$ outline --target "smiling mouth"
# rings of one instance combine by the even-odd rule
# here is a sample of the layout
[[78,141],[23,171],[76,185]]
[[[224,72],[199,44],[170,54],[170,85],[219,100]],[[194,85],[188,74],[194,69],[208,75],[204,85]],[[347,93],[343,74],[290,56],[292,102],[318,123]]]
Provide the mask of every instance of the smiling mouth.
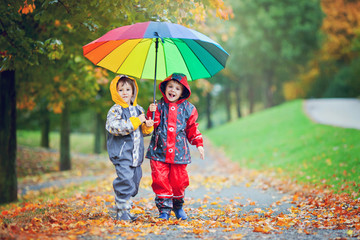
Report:
[[175,96],[175,94],[173,94],[169,93],[169,95],[168,93],[169,97],[174,98]]

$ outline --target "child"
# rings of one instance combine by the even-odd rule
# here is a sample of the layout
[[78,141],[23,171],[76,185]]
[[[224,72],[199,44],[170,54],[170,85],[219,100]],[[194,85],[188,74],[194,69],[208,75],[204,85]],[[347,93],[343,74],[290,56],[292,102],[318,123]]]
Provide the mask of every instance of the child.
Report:
[[137,104],[138,87],[135,79],[124,75],[121,75],[114,78],[110,85],[110,90],[112,99],[115,103],[108,112],[106,124],[107,136],[107,148],[110,159],[114,165],[118,177],[113,182],[113,186],[115,194],[115,207],[117,211],[116,218],[119,220],[129,220],[133,221],[137,218],[129,213],[133,202],[129,199],[137,194],[142,173],[141,165],[143,161],[144,151],[143,135],[148,135],[152,133],[154,124],[153,120],[146,120],[143,108]]
[[151,118],[153,112],[155,112],[154,125],[155,129],[146,156],[150,161],[153,182],[152,185],[153,190],[156,195],[155,202],[160,214],[159,218],[168,220],[170,215],[171,210],[173,210],[177,218],[184,220],[188,218],[183,209],[184,197],[185,188],[189,185],[189,179],[186,168],[191,161],[187,139],[191,145],[196,145],[200,153],[201,158],[204,159],[203,141],[202,136],[197,127],[199,125],[196,122],[198,115],[196,108],[186,100],[192,95],[187,81],[187,77],[184,74],[174,73],[161,82],[159,87],[163,97],[158,104],[151,104],[146,115]]

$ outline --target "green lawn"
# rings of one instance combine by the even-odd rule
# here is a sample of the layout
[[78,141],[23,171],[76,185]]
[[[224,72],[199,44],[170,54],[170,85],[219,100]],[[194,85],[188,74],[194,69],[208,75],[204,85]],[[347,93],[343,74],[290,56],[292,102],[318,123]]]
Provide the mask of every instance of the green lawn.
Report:
[[[94,134],[86,133],[72,133],[70,136],[70,144],[71,152],[80,153],[85,153],[89,154],[94,152]],[[41,136],[39,131],[33,131],[17,130],[17,141],[18,145],[21,145],[31,147],[40,147],[40,140]],[[60,146],[60,134],[57,132],[51,132],[49,137],[50,139],[50,148],[52,149],[59,150]]]
[[238,162],[242,167],[257,169],[274,169],[287,175],[300,182],[330,185],[334,190],[339,191],[345,187],[347,191],[359,191],[360,185],[360,130],[327,126],[314,123],[304,114],[301,100],[296,100],[270,109],[259,112],[239,120],[209,130],[204,133],[216,146],[221,146],[232,160]]

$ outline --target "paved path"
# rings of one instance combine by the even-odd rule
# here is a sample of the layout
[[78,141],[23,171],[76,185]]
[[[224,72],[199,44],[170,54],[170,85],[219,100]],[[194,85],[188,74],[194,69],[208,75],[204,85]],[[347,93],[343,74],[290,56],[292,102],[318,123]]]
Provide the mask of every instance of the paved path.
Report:
[[[272,187],[271,179],[258,172],[241,169],[240,167],[227,159],[222,152],[215,148],[206,140],[206,160],[201,160],[197,151],[194,147],[191,149],[193,162],[188,167],[190,178],[190,185],[186,191],[185,204],[184,208],[189,217],[188,223],[184,225],[172,224],[170,228],[163,228],[160,235],[149,233],[144,239],[221,239],[247,239],[251,240],[264,239],[332,239],[344,237],[348,237],[345,230],[315,229],[307,229],[312,234],[306,234],[300,226],[285,228],[273,229],[267,234],[253,231],[256,226],[261,228],[275,219],[279,220],[293,214],[292,210],[297,207],[293,201],[294,193],[297,189],[292,192],[282,192]],[[135,200],[147,199],[147,209],[153,204],[154,195],[150,189],[141,188]],[[149,215],[156,218],[158,214],[156,208],[146,212],[145,216],[140,217],[140,224],[148,223]],[[148,163],[144,163],[144,179],[151,177]],[[271,218],[265,216],[270,212]],[[173,215],[170,220],[176,220]],[[214,224],[220,224],[213,228]],[[237,225],[238,220],[241,224]]]
[[339,127],[360,129],[360,100],[358,99],[333,98],[331,99],[310,99],[305,101],[304,109],[308,116],[314,121],[323,124],[335,126]]

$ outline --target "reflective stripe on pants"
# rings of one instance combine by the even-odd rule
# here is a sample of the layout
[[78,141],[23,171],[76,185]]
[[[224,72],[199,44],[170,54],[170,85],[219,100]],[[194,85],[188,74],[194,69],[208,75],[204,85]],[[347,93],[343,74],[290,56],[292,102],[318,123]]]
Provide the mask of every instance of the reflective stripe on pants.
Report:
[[150,161],[152,173],[152,178],[153,182],[152,184],[152,188],[154,192],[158,198],[183,198],[185,191],[189,184],[189,179],[188,174],[186,170],[187,164],[171,164],[153,160]]

